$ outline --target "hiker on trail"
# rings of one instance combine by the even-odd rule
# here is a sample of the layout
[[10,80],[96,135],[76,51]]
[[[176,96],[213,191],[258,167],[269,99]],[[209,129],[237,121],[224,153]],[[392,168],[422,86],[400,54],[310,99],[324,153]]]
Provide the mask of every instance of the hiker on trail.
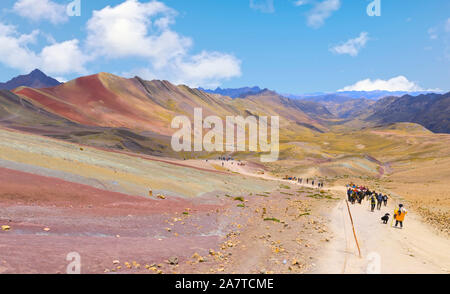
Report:
[[350,188],[348,188],[347,193],[349,203],[350,202],[351,202],[352,189]]
[[362,200],[364,199],[364,195],[365,195],[363,191],[360,191],[358,194],[358,204],[362,204]]
[[400,225],[400,227],[403,228],[403,222],[405,217],[407,213],[406,209],[404,208],[403,204],[399,204],[399,208],[395,209],[394,214],[394,218],[396,221],[395,227],[397,227],[399,223]]
[[306,181],[307,184],[309,184],[309,177]]
[[357,196],[357,194],[356,190],[352,192],[351,201],[352,204],[355,204]]
[[384,195],[383,198],[384,205],[386,208],[388,200],[388,196],[386,195]]
[[372,192],[369,190],[367,190],[365,194],[366,194],[367,198],[366,200],[369,200],[371,195],[372,195]]
[[299,178],[298,181],[301,185],[302,183],[302,178]]
[[313,179],[312,184],[313,187],[315,182],[315,181]]
[[372,195],[371,199],[370,197],[371,205],[371,212],[374,212],[376,204],[376,199],[374,195]]
[[377,203],[377,210],[381,210],[381,208],[383,200],[383,196],[380,192],[379,195],[378,193],[376,197]]

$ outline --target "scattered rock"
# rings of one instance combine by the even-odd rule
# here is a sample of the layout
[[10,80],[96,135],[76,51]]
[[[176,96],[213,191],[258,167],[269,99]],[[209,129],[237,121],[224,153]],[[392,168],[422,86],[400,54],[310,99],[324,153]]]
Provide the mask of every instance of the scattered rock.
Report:
[[171,257],[168,259],[168,263],[171,265],[177,265],[179,262],[177,257]]

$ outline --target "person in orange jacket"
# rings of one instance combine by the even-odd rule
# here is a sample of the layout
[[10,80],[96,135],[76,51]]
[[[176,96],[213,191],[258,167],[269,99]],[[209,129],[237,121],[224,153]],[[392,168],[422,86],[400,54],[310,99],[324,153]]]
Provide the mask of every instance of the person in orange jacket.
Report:
[[399,208],[395,209],[394,214],[394,218],[396,221],[395,227],[397,227],[399,223],[400,225],[400,227],[403,228],[403,222],[407,213],[406,209],[404,207],[402,203],[401,205],[400,203]]

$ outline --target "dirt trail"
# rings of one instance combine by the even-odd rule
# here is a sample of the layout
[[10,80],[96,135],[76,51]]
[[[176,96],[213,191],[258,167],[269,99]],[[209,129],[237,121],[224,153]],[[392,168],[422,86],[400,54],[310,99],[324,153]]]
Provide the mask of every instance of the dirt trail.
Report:
[[[420,217],[412,211],[409,211],[405,221],[405,229],[391,227],[392,216],[395,207],[400,203],[395,199],[391,199],[387,207],[382,207],[380,211],[371,212],[368,201],[364,200],[362,205],[351,205],[350,209],[354,220],[356,232],[362,255],[360,259],[355,242],[347,206],[344,200],[340,201],[330,214],[330,221],[329,225],[334,237],[323,249],[317,265],[311,273],[346,274],[373,273],[393,274],[442,273],[450,273],[450,242],[447,237],[439,235],[428,226],[421,221]],[[235,163],[225,162],[224,167],[234,172],[270,180],[293,183],[295,182],[279,179],[267,174],[258,174],[245,166],[239,166]],[[345,187],[341,186],[324,187],[340,196],[345,195]],[[382,225],[381,218],[387,213],[391,213],[391,219],[387,225]],[[295,183],[300,186],[311,187],[310,185]]]
[[[249,168],[247,165],[241,166],[237,165],[237,163],[228,161],[229,162],[224,162],[224,168],[228,169],[233,172],[248,176],[261,178],[266,180],[283,182],[309,188],[315,188],[319,189],[316,182],[316,186],[312,186],[311,183],[307,184],[306,185],[305,181],[308,175],[298,175],[303,177],[303,182],[299,183],[294,181],[282,179],[278,178],[266,173],[262,174],[258,174],[256,169]],[[323,190],[328,190],[336,192],[345,192],[345,187],[339,186],[326,186]],[[218,160],[216,161],[212,161],[210,162],[218,165],[223,163]]]
[[413,212],[409,211],[404,223],[405,229],[398,229],[391,226],[391,219],[387,225],[382,224],[381,217],[386,213],[392,214],[397,202],[392,200],[388,207],[383,206],[380,211],[370,212],[368,201],[364,200],[362,205],[349,205],[354,220],[356,232],[361,249],[362,258],[358,257],[358,252],[353,235],[351,224],[346,204],[343,199],[331,213],[331,221],[330,226],[334,235],[333,240],[324,248],[322,256],[314,273],[345,274],[375,273],[390,274],[413,274],[450,273],[450,258],[448,254],[450,250],[450,243],[448,239],[438,235],[420,221],[420,217]]

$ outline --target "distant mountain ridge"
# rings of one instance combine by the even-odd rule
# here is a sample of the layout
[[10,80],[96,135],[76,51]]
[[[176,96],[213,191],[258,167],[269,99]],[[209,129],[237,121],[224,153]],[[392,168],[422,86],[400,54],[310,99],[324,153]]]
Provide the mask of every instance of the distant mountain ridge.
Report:
[[242,98],[250,95],[257,94],[265,90],[257,86],[254,86],[254,87],[232,88],[223,89],[219,87],[214,90],[199,88],[199,90],[212,94],[218,94],[223,96],[227,96],[233,98]]
[[[224,89],[218,88],[214,90],[210,90],[199,88],[199,90],[209,93],[230,97],[234,99],[263,96],[269,95],[273,97],[277,95],[303,103],[297,103],[296,106],[301,105],[302,110],[310,115],[325,118],[335,117],[348,120],[363,116],[371,111],[371,107],[379,101],[389,97],[400,97],[407,95],[414,97],[422,95],[429,95],[434,94],[427,91],[405,92],[407,91],[386,91],[382,90],[370,91],[340,91],[328,93],[324,93],[320,92],[296,95],[292,94],[280,94],[275,91],[264,89],[257,86],[253,87],[231,88]],[[413,120],[407,122],[416,122]]]
[[374,91],[339,91],[327,93],[296,94],[284,94],[284,96],[295,99],[309,100],[312,101],[321,102],[325,101],[330,102],[330,101],[337,102],[345,102],[352,99],[365,99],[372,100],[376,101],[385,97],[392,96],[400,96],[407,95],[418,96],[418,95],[434,93],[433,91],[417,91],[413,92],[401,91],[392,91],[376,90]]
[[34,88],[45,88],[57,86],[61,84],[60,82],[55,79],[48,76],[38,69],[35,69],[30,73],[26,75],[21,75],[16,77],[5,83],[0,83],[0,90],[12,90],[19,87],[24,86]]
[[[21,119],[28,122],[30,116],[34,118],[36,122],[41,121],[43,126],[48,125],[49,114],[55,115],[63,121],[94,128],[124,128],[138,133],[153,134],[167,139],[173,132],[170,123],[174,116],[185,115],[192,119],[195,108],[202,108],[204,116],[215,115],[221,117],[241,115],[268,116],[280,116],[282,133],[295,134],[306,132],[329,132],[334,126],[358,128],[401,122],[418,123],[434,132],[450,133],[450,94],[423,94],[418,96],[406,95],[400,97],[390,96],[377,101],[366,98],[352,98],[341,93],[320,95],[303,99],[294,99],[270,90],[257,87],[246,87],[238,89],[216,89],[215,92],[227,92],[229,95],[213,94],[183,85],[174,85],[167,81],[146,81],[137,77],[129,79],[106,73],[100,73],[95,75],[81,77],[63,84],[57,82],[57,86],[41,88],[22,86],[15,87],[11,93],[5,92],[0,103],[0,120],[22,127]],[[16,78],[22,82],[27,78],[34,82],[46,75],[36,69],[29,76]],[[31,104],[24,111],[20,111],[22,102]],[[40,110],[48,114],[40,120],[39,116]]]
[[407,95],[399,97],[387,97],[380,100],[370,107],[367,111],[361,118],[366,121],[378,124],[383,124],[403,122],[417,123],[436,133],[450,133],[450,92],[445,94],[425,94],[417,96]]

